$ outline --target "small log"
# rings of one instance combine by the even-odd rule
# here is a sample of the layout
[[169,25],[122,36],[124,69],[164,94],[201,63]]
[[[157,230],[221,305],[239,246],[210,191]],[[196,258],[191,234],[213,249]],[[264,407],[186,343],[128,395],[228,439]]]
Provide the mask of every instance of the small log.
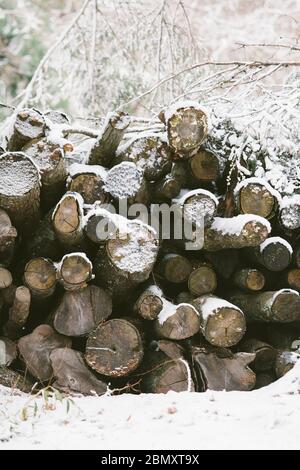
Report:
[[285,286],[286,285],[292,289],[296,290],[296,291],[300,292],[300,268],[291,268],[287,270],[287,271],[283,273],[283,279],[280,280],[284,282]]
[[149,188],[147,183],[143,176],[143,174],[133,162],[124,162],[115,166],[108,171],[105,184],[105,190],[116,202],[122,200],[127,200],[128,204],[138,203],[145,204],[149,203]]
[[277,356],[275,364],[275,372],[277,379],[281,378],[291,370],[299,360],[300,358],[300,352],[280,351]]
[[65,292],[59,305],[54,314],[54,328],[62,335],[75,337],[85,335],[89,333],[97,327],[100,323],[108,318],[112,312],[112,303],[111,296],[104,290],[96,286],[92,285],[78,291]]
[[128,115],[122,112],[116,112],[118,113],[108,114],[99,135],[88,156],[88,164],[93,165],[102,165],[108,168],[114,159],[115,153],[124,135],[126,129],[130,123],[130,119]]
[[79,393],[85,395],[103,395],[107,390],[107,384],[102,381],[97,379],[91,372],[86,365],[84,361],[83,356],[80,352],[67,348],[60,348],[53,350],[50,354],[50,358],[53,371],[53,375],[55,379],[53,386],[54,388],[66,393]]
[[18,339],[22,334],[23,328],[27,321],[30,313],[31,299],[31,295],[30,291],[27,287],[23,286],[19,286],[15,291],[13,303],[9,311],[9,316],[8,320],[3,329],[6,336],[12,339]]
[[45,133],[45,121],[43,115],[38,111],[34,109],[25,108],[25,109],[20,110],[16,116],[14,124],[13,131],[8,143],[7,147],[9,151],[20,151],[25,144],[30,140],[43,137]]
[[205,110],[197,103],[191,102],[181,103],[176,103],[164,112],[164,118],[167,128],[168,144],[175,153],[178,158],[188,158],[191,152],[192,151],[198,149],[208,134],[208,117]]
[[163,308],[163,301],[160,290],[154,285],[148,287],[138,298],[134,305],[134,312],[139,316],[146,320],[155,320]]
[[282,271],[288,267],[291,262],[292,258],[293,250],[290,244],[284,239],[280,237],[269,237],[258,247],[251,250],[251,255],[253,254],[256,261],[270,271],[277,272]]
[[193,300],[192,305],[195,307],[199,314],[200,324],[200,329],[203,335],[210,344],[221,347],[230,347],[238,343],[244,335],[246,330],[246,321],[243,312],[235,305],[231,303],[212,295],[204,295]]
[[86,253],[72,253],[64,256],[61,261],[57,266],[57,276],[58,280],[64,288],[65,290],[72,291],[79,290],[87,286],[88,282],[93,279],[93,267],[91,262],[85,254]]
[[83,218],[83,206],[84,202],[82,196],[77,193],[71,192],[67,192],[58,203],[52,215],[53,225],[54,230],[58,239],[63,245],[70,246],[77,246],[83,239],[83,226],[82,222]]
[[191,351],[194,368],[200,384],[202,381],[202,391],[208,390],[223,391],[249,391],[253,389],[255,385],[256,379],[255,373],[247,366],[255,359],[255,354],[242,352],[234,354],[229,351],[222,348],[214,348],[207,346],[201,347],[193,346]]
[[5,266],[8,266],[11,262],[14,254],[16,243],[17,234],[17,230],[12,226],[10,218],[4,210],[0,209],[0,263]]
[[241,215],[231,218],[224,218],[216,217],[210,227],[205,229],[204,238],[204,249],[208,251],[216,251],[231,248],[241,248],[249,246],[258,246],[266,239],[271,230],[270,225],[267,220],[258,216],[252,216],[250,213],[245,215]]
[[69,176],[68,187],[69,191],[76,192],[81,195],[83,199],[85,204],[94,204],[96,201],[102,203],[107,202],[107,195],[104,190],[104,186],[107,172],[105,168],[98,165],[86,165],[72,164],[69,169]]
[[141,391],[148,393],[168,393],[169,391],[180,392],[191,392],[196,390],[192,379],[192,373],[188,362],[184,359],[183,350],[179,345],[170,341],[162,340],[153,343],[153,348],[146,356],[144,368],[145,370],[141,375],[142,379],[141,386]]
[[40,189],[39,172],[35,164],[23,153],[19,152],[3,154],[0,158],[0,206],[7,212],[13,223],[20,232],[27,234],[33,232],[40,217]]
[[0,385],[7,387],[12,391],[19,390],[25,393],[29,393],[32,391],[34,384],[32,381],[25,377],[21,374],[6,367],[0,367]]
[[276,291],[268,291],[255,294],[237,293],[231,297],[231,301],[242,309],[248,321],[275,322],[286,323],[300,320],[300,298],[299,293],[290,289],[283,289]]
[[5,268],[1,267],[0,268],[0,293],[2,289],[6,289],[10,287],[11,286],[13,281],[12,276],[10,271]]
[[0,367],[6,366],[10,366],[17,357],[17,346],[15,342],[5,337],[0,337]]
[[207,263],[199,261],[194,261],[192,264],[192,270],[189,276],[188,281],[188,288],[191,294],[196,296],[200,296],[206,294],[212,293],[216,290],[217,286],[217,277],[215,272],[211,265]]
[[267,386],[274,382],[276,379],[274,373],[269,371],[270,372],[261,372],[257,374],[256,375],[256,380],[255,389],[259,389]]
[[247,178],[238,184],[235,189],[235,195],[238,208],[241,214],[253,214],[269,219],[273,217],[278,209],[278,205],[281,200],[280,194],[269,185],[265,180],[257,178]]
[[256,269],[252,268],[242,268],[235,272],[233,279],[233,283],[238,287],[246,291],[250,292],[254,292],[259,291],[263,289],[266,281],[264,274],[260,271]]
[[140,324],[136,321],[132,319],[122,318],[115,318],[100,324],[89,336],[87,342],[85,355],[85,359],[90,367],[95,370],[100,374],[111,377],[122,377],[127,375],[134,371],[140,364],[143,358],[144,353],[143,340],[143,336],[140,329]]
[[239,345],[239,350],[244,352],[253,353],[256,355],[254,360],[251,366],[255,372],[263,372],[271,370],[273,368],[276,358],[277,354],[277,350],[268,344],[262,341],[258,340],[254,338],[249,338],[247,339],[243,339]]
[[29,142],[23,147],[23,151],[32,159],[40,171],[42,188],[41,189],[41,199],[43,208],[49,209],[55,205],[64,192],[67,175],[63,149],[58,146],[60,145],[48,141],[46,137],[41,139],[36,139]]
[[216,154],[210,150],[204,148],[200,148],[188,161],[190,173],[193,180],[195,180],[198,182],[209,182],[216,181],[220,175],[220,167],[219,160]]
[[184,219],[190,223],[194,225],[203,229],[205,227],[210,226],[217,211],[218,201],[216,197],[209,191],[202,189],[195,189],[197,190],[189,191],[184,190],[179,194],[179,198],[174,200],[180,207],[182,211]]
[[44,258],[40,257],[33,259],[26,264],[24,274],[24,281],[26,285],[30,290],[33,296],[39,298],[47,298],[51,296],[55,291],[57,279],[56,276],[56,269],[53,262],[51,260]]
[[167,142],[163,134],[158,134],[140,133],[138,135],[119,147],[116,153],[116,163],[120,163],[126,161],[135,163],[138,169],[143,173],[146,180],[151,181],[157,181],[167,175],[171,170],[172,165],[170,151],[168,147]]
[[18,343],[18,347],[22,358],[29,372],[41,382],[47,382],[53,378],[53,371],[50,359],[50,355],[53,350],[59,348],[67,348],[71,347],[71,340],[57,333],[48,325],[40,325],[30,334],[21,338]]
[[152,189],[152,194],[153,202],[158,203],[168,202],[179,195],[181,188],[181,183],[179,179],[171,175],[167,175],[161,180],[153,184]]
[[187,281],[192,270],[192,265],[190,261],[182,255],[175,253],[165,255],[156,267],[155,271],[158,276],[162,279],[168,282],[178,284],[183,283]]
[[291,197],[284,197],[280,206],[279,214],[278,218],[281,225],[285,230],[296,230],[300,228],[300,195],[296,194]]

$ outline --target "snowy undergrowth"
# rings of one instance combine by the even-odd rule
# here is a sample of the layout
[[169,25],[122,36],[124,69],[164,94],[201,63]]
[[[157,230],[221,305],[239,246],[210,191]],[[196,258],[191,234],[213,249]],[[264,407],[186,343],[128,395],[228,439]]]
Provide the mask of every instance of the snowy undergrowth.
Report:
[[60,395],[33,397],[20,393],[16,394],[4,387],[0,387],[0,449],[121,449],[213,449],[217,448],[234,449],[278,449],[299,448],[298,424],[300,417],[300,361],[285,377],[265,388],[250,392],[232,392],[180,393],[170,392],[165,395],[154,395],[150,394],[136,396],[127,394],[119,396],[61,398]]

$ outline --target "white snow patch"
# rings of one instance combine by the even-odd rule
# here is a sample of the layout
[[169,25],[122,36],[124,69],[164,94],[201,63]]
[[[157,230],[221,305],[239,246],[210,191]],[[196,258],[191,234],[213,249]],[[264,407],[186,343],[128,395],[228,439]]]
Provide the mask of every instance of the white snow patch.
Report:
[[231,303],[226,300],[219,298],[215,296],[202,296],[200,299],[200,303],[199,303],[201,311],[201,315],[204,321],[205,320],[206,321],[211,315],[216,313],[220,310],[224,308],[227,308],[237,310],[242,313],[243,313],[241,309],[235,305]]
[[282,245],[286,247],[292,256],[293,252],[293,249],[291,245],[284,239],[281,237],[268,237],[260,246],[260,252],[263,252],[268,245],[277,243]]
[[126,198],[134,196],[139,190],[141,186],[143,175],[141,171],[137,167],[134,163],[130,162],[123,162],[118,165],[114,166],[107,174],[106,181],[104,188],[112,197],[117,198]]
[[217,198],[214,194],[207,190],[203,189],[193,189],[195,190],[182,189],[180,192],[179,196],[172,201],[180,205],[183,205],[187,199],[193,196],[197,195],[201,195],[206,196],[214,201],[216,207],[218,206],[219,202]]
[[[1,155],[0,158],[0,179],[1,193],[7,196],[15,196],[24,195],[36,186],[41,184],[40,173],[38,167],[32,158],[22,152],[9,152]],[[22,159],[18,158],[15,162],[13,158],[14,153],[22,157]]]
[[177,310],[179,307],[186,306],[194,310],[194,311],[199,317],[199,314],[195,307],[188,303],[181,303],[176,305],[169,301],[163,297],[162,296],[163,307],[161,311],[158,316],[158,320],[161,326],[162,325],[166,322],[166,320],[169,318],[175,314],[176,314]]
[[93,174],[100,177],[103,181],[105,180],[107,173],[107,169],[102,166],[98,165],[90,165],[75,163],[74,163],[69,167],[68,171],[71,178],[73,178],[78,175],[81,174]]
[[251,214],[241,214],[231,218],[227,218],[215,217],[215,218],[211,226],[211,229],[215,230],[224,234],[239,235],[242,231],[245,225],[250,222],[254,222],[259,223],[266,227],[269,234],[271,231],[271,226],[269,222],[264,218],[260,216]]

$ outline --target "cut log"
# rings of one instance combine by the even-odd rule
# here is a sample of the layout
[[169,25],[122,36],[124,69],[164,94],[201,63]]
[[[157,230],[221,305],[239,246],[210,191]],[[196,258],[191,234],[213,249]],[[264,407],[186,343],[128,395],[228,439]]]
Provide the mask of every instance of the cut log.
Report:
[[270,291],[254,294],[236,293],[231,297],[231,301],[241,308],[249,321],[275,322],[286,323],[300,320],[300,300],[299,293],[290,289],[283,289],[276,291]]
[[32,391],[34,384],[33,382],[23,375],[6,367],[0,367],[0,385],[7,387],[13,391],[15,390],[19,390],[25,393],[29,393]]
[[213,219],[216,214],[217,210],[218,202],[217,198],[209,191],[202,189],[195,189],[197,190],[190,191],[184,190],[179,194],[179,198],[172,201],[176,203],[181,207],[184,219],[195,226],[203,228],[208,226],[212,224]]
[[47,298],[51,296],[55,291],[57,279],[56,276],[56,269],[53,262],[48,259],[40,257],[41,258],[35,258],[28,262],[25,267],[24,276],[24,281],[27,286],[30,290],[33,296],[40,298]]
[[284,197],[280,206],[279,215],[279,221],[282,227],[286,230],[296,230],[300,228],[300,195],[296,194],[291,197]]
[[256,355],[254,360],[251,366],[255,372],[263,372],[271,370],[273,368],[276,358],[277,354],[277,350],[268,344],[254,338],[249,338],[241,341],[239,345],[239,350],[244,352],[253,353]]
[[23,153],[19,152],[3,154],[0,158],[0,206],[7,212],[13,223],[20,232],[27,234],[33,232],[40,217],[40,189],[39,172],[32,160]]
[[149,188],[147,183],[143,176],[143,174],[133,162],[124,162],[115,166],[110,170],[108,171],[105,184],[105,191],[117,202],[121,200],[127,200],[128,204],[138,203],[145,204],[149,203]]
[[138,298],[134,306],[134,312],[141,317],[146,320],[155,320],[163,308],[163,301],[160,290],[154,285],[148,287]]
[[199,261],[194,261],[192,264],[192,270],[189,276],[188,281],[188,288],[191,293],[196,296],[200,296],[206,294],[212,293],[216,290],[217,286],[217,277],[215,272],[211,265],[207,263]]
[[287,270],[287,271],[283,273],[282,279],[279,280],[283,282],[283,283],[292,289],[296,290],[296,291],[300,292],[300,268],[292,268]]
[[179,195],[181,188],[181,183],[178,178],[171,175],[167,175],[161,180],[152,185],[153,202],[158,203],[168,202]]
[[290,371],[300,359],[300,352],[280,351],[277,356],[275,364],[275,372],[276,376],[278,379],[282,377]]
[[239,211],[244,214],[254,214],[269,219],[274,216],[278,208],[278,205],[281,200],[280,194],[269,185],[265,180],[257,178],[247,178],[238,184],[235,189],[235,195]]
[[255,216],[250,214],[241,215],[231,218],[224,218],[216,217],[210,227],[205,229],[204,238],[204,249],[208,251],[216,251],[231,248],[241,248],[249,246],[257,246],[264,242],[271,230],[270,225],[267,220],[259,216]]
[[280,237],[269,237],[258,247],[251,250],[251,255],[254,256],[256,261],[270,271],[277,272],[282,271],[288,267],[292,259],[293,250],[290,244],[284,239]]
[[70,124],[70,118],[63,112],[55,110],[49,110],[43,114],[52,124]]
[[58,144],[54,144],[48,141],[46,137],[42,139],[36,139],[29,142],[22,149],[34,162],[40,171],[42,188],[41,189],[41,200],[43,208],[48,210],[54,206],[60,198],[64,192],[67,175],[63,150]]
[[4,366],[10,366],[12,363],[17,357],[17,346],[15,342],[5,337],[0,337],[0,368]]
[[120,146],[116,153],[116,163],[120,163],[126,161],[135,163],[138,169],[142,171],[146,180],[151,181],[157,181],[167,175],[171,170],[172,165],[170,151],[168,147],[167,142],[163,134],[156,134],[142,133]]
[[64,288],[66,290],[72,291],[79,290],[87,286],[88,282],[93,279],[93,267],[91,262],[85,254],[86,253],[72,253],[64,256],[61,261],[57,266],[57,276],[58,280]]
[[202,347],[193,346],[191,351],[192,355],[194,368],[199,382],[205,384],[201,391],[209,390],[222,391],[249,391],[253,389],[255,385],[256,379],[255,373],[247,366],[255,359],[255,354],[242,352],[234,354],[229,351],[222,348]]
[[4,332],[9,338],[14,339],[18,339],[22,334],[22,330],[28,319],[30,313],[31,299],[31,295],[30,291],[27,287],[23,286],[19,286],[15,291],[13,303],[9,311],[9,317],[7,322],[4,328]]
[[63,245],[70,246],[77,246],[83,239],[83,206],[84,202],[82,197],[80,194],[73,192],[67,192],[59,202],[54,210],[52,217],[54,230],[58,239]]
[[114,159],[115,153],[124,135],[126,129],[130,123],[130,119],[128,115],[122,112],[116,112],[118,113],[109,114],[106,119],[102,129],[88,156],[88,164],[93,165],[102,165],[108,168]]
[[79,193],[82,197],[85,204],[94,204],[96,201],[102,203],[107,202],[107,195],[104,190],[104,186],[107,173],[106,169],[98,165],[86,165],[72,164],[69,169],[69,175],[68,188],[70,191]]
[[8,215],[4,210],[0,209],[0,263],[5,266],[8,266],[11,262],[14,254],[16,243],[17,234],[17,230],[12,226],[11,221]]
[[166,299],[163,299],[163,308],[155,321],[154,326],[156,333],[159,337],[176,340],[181,340],[189,338],[199,332],[200,326],[200,319],[197,311],[191,304],[184,304],[174,305]]
[[274,382],[276,379],[274,373],[269,371],[270,372],[261,372],[257,374],[256,375],[256,380],[255,389],[259,389],[267,386]]
[[91,372],[86,365],[84,361],[83,356],[80,352],[67,348],[59,348],[51,351],[50,358],[55,380],[53,384],[53,387],[66,393],[79,393],[85,395],[103,395],[107,390],[107,384],[102,381],[97,379]]
[[188,161],[191,177],[198,182],[207,182],[216,181],[220,175],[220,170],[219,159],[215,153],[205,148],[200,148]]
[[11,272],[5,268],[0,267],[0,293],[2,289],[5,289],[11,286],[12,284],[13,279],[12,278]]
[[12,134],[9,140],[7,147],[9,151],[20,151],[25,144],[29,141],[36,138],[40,138],[44,136],[45,132],[45,121],[43,116],[38,110],[26,108],[19,111],[15,119],[13,130]]
[[262,290],[265,284],[266,280],[264,274],[260,271],[256,269],[252,268],[242,268],[235,272],[233,279],[234,284],[238,287],[246,291],[250,292],[254,292]]
[[208,134],[208,117],[205,110],[197,103],[191,102],[182,103],[178,102],[164,112],[164,118],[167,128],[168,144],[175,153],[177,158],[188,158],[191,152],[192,151],[198,149]]
[[100,324],[88,337],[86,348],[85,358],[89,366],[100,374],[111,377],[120,377],[128,375],[136,369],[140,364],[143,358],[144,353],[143,340],[143,336],[138,322],[132,319],[122,318],[115,318]]
[[63,335],[75,337],[85,335],[89,333],[97,327],[100,323],[108,318],[112,312],[112,303],[111,296],[104,290],[96,286],[92,285],[78,291],[70,292],[65,292],[59,305],[54,314],[54,326],[57,331]]
[[185,257],[178,254],[174,253],[165,255],[156,267],[156,273],[159,277],[168,282],[178,284],[183,283],[187,281],[192,270],[192,265],[190,261]]
[[190,392],[195,391],[191,370],[188,362],[184,359],[183,350],[179,345],[170,341],[160,340],[161,341],[154,342],[152,350],[147,355],[145,361],[144,371],[141,375],[142,379],[141,386],[141,391],[148,393],[168,393],[169,391],[180,392]]
[[243,312],[235,305],[231,303],[212,295],[204,295],[193,300],[192,305],[195,307],[199,314],[200,324],[200,329],[203,335],[210,344],[221,347],[230,347],[238,343],[244,335],[246,330],[246,322]]
[[18,347],[22,358],[24,361],[28,371],[41,382],[46,382],[52,380],[53,376],[53,371],[50,359],[50,355],[53,350],[59,348],[66,348],[71,347],[71,340],[57,333],[48,325],[40,325],[30,334],[21,338],[18,343]]

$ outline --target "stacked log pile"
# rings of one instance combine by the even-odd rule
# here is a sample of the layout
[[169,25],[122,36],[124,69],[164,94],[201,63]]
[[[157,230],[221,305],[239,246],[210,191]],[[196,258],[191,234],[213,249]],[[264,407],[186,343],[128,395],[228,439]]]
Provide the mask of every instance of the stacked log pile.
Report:
[[[129,115],[119,112],[108,115],[101,130],[74,127],[64,114],[56,111],[40,112],[34,109],[22,109],[16,114],[5,151],[0,157],[0,384],[27,391],[50,385],[66,393],[104,394],[109,388],[117,393],[126,392],[166,393],[170,390],[179,391],[234,390],[247,391],[268,385],[288,372],[299,358],[300,334],[300,195],[287,196],[279,194],[264,178],[234,176],[229,151],[226,159],[213,150],[209,142],[210,126],[208,112],[196,103],[187,102],[174,105],[160,114],[159,131],[133,131]],[[187,243],[193,241],[184,233],[181,238],[175,237],[174,223],[170,222],[171,235],[167,236],[160,224],[156,227],[138,217],[135,204],[144,205],[150,214],[154,204],[176,205],[178,215],[195,229],[204,228],[201,243],[188,250]],[[125,201],[129,210],[126,218],[119,210]],[[85,135],[85,145],[77,145],[79,135]]]

